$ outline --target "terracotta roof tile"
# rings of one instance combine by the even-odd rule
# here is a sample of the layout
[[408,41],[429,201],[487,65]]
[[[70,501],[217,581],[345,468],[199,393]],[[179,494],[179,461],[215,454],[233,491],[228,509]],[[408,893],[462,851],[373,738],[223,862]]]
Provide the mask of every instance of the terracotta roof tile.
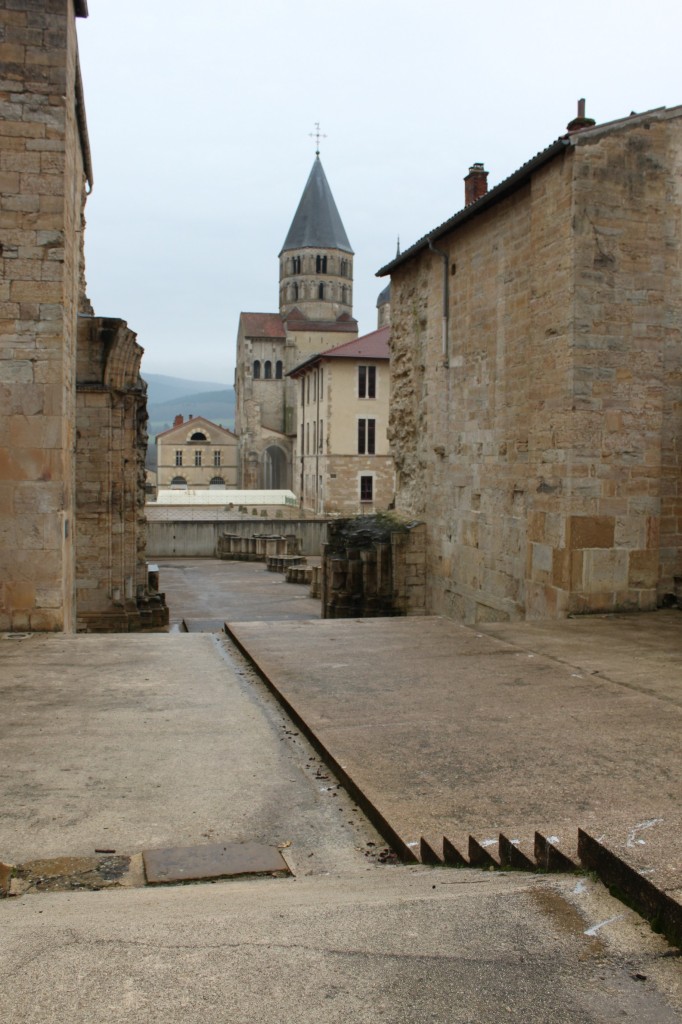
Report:
[[264,338],[278,338],[285,339],[286,333],[282,319],[279,314],[271,313],[254,313],[242,312],[240,318],[246,336]]

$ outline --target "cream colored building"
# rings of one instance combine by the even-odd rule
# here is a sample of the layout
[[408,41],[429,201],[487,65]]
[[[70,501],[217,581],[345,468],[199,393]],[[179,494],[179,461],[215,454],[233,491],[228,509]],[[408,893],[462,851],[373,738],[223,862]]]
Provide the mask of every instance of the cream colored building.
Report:
[[394,499],[394,471],[387,438],[390,382],[388,341],[391,329],[387,326],[364,336],[310,357],[291,372],[290,376],[296,387],[297,432],[294,465],[294,490],[303,508],[319,513],[365,514],[387,509]]
[[183,415],[177,415],[172,427],[156,436],[158,464],[157,469],[157,485],[159,489],[168,487],[189,488],[237,488],[237,460],[238,440],[235,433],[200,416],[190,418],[185,422]]

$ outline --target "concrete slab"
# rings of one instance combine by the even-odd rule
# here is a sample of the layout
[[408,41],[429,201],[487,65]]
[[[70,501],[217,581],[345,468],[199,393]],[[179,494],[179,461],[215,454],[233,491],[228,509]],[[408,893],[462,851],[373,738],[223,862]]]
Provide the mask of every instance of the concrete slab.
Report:
[[[679,795],[682,776],[680,753],[682,679],[676,669],[681,648],[664,620],[663,630],[670,643],[667,654],[654,643],[646,667],[647,687],[641,687],[642,670],[630,652],[633,672],[630,678],[620,647],[633,632],[634,618],[611,620],[608,636],[598,622],[599,675],[571,662],[570,644],[564,645],[562,661],[442,618],[335,620],[283,623],[229,623],[229,631],[344,772],[409,849],[415,850],[422,835],[436,848],[445,834],[457,849],[466,851],[470,833],[485,847],[494,846],[500,832],[532,852],[535,829],[552,838],[567,853],[575,852],[578,826],[632,849],[650,851],[648,873],[659,873],[662,885],[671,892],[682,884],[681,843],[669,840],[659,852],[651,841],[660,822],[672,836],[680,837]],[[610,647],[621,676],[615,681],[608,677]],[[640,616],[651,623],[656,630],[656,616]],[[562,622],[553,626],[561,638]]]
[[219,843],[188,847],[177,847],[142,851],[144,866],[147,882],[153,885],[236,877],[244,875],[274,874],[289,875],[290,871],[279,850],[262,844],[252,843],[231,844]]
[[127,855],[155,847],[186,846],[217,842],[292,843],[287,855],[296,871],[325,870],[355,857],[366,863],[363,852],[370,841],[381,849],[381,839],[333,780],[321,782],[313,777],[320,760],[241,659],[234,661],[225,636],[174,634],[98,636],[33,635],[23,640],[0,639],[0,862],[16,864],[38,859],[94,856],[97,849]]
[[235,562],[212,559],[165,559],[159,559],[160,587],[165,594],[170,611],[170,624],[181,625],[183,619],[220,621],[221,625],[226,620],[286,620],[320,618],[320,600],[310,597],[307,588],[290,586],[282,575],[267,571],[265,562]]
[[200,886],[29,896],[0,904],[2,915],[0,1018],[5,1024],[67,1021],[71,1024],[127,1024],[162,1020],[166,1024],[257,1024],[274,1019],[285,1024],[375,1024],[379,1020],[405,1024],[601,1024],[618,1021],[680,1024],[679,964],[660,937],[592,880],[401,867],[285,880],[244,880]]

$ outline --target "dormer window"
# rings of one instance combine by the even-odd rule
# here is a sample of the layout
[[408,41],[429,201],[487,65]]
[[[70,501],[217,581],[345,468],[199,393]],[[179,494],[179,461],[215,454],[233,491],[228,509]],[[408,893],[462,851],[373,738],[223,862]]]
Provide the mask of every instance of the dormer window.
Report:
[[204,443],[207,439],[206,434],[200,431],[195,431],[190,437],[190,442],[198,442],[203,441]]

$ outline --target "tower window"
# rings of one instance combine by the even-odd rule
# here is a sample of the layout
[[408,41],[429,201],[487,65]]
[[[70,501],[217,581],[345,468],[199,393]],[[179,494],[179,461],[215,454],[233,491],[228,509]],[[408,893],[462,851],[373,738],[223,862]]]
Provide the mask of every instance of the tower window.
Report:
[[299,296],[299,287],[297,282],[294,282],[292,286],[292,296],[293,300],[298,300]]
[[282,379],[283,375],[283,364],[281,360],[276,361],[275,373],[276,379]]
[[324,299],[325,295],[325,285],[321,283],[318,286],[318,298],[320,299]]
[[316,260],[316,273],[327,273],[327,256],[317,255]]
[[349,270],[350,265],[348,260],[342,259],[340,262],[340,276],[345,277],[350,277]]
[[272,379],[272,364],[270,360],[266,360],[264,364],[264,379]]
[[255,360],[253,364],[253,379],[259,379],[261,374],[261,364],[259,360]]
[[292,265],[292,274],[299,274],[301,271],[301,256],[294,256],[291,261]]

